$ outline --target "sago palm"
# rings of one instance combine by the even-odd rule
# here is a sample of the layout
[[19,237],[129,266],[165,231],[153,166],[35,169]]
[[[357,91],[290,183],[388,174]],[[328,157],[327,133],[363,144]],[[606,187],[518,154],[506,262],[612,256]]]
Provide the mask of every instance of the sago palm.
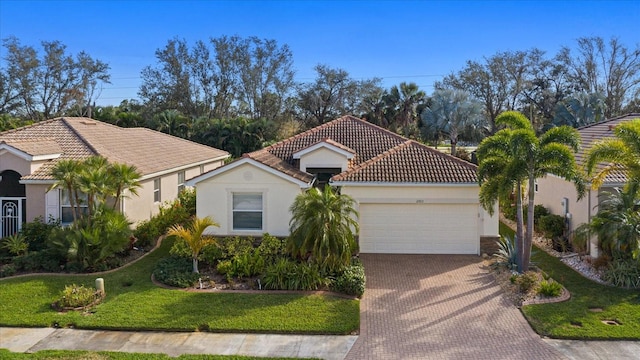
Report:
[[[496,124],[507,126],[494,135],[484,139],[476,150],[479,162],[478,176],[480,185],[480,202],[487,211],[493,213],[496,201],[506,198],[511,192],[516,191],[516,243],[518,271],[523,272],[528,270],[530,259],[533,233],[535,184],[535,179],[551,174],[574,182],[580,198],[584,192],[583,181],[576,167],[574,154],[579,146],[579,134],[575,129],[565,126],[552,128],[538,138],[530,121],[519,112],[510,111],[500,114],[496,119]],[[526,186],[527,190],[528,210],[525,234],[523,217],[522,190]]]
[[167,233],[168,236],[175,236],[183,240],[188,246],[191,251],[193,266],[193,273],[199,273],[198,264],[198,259],[203,248],[210,244],[215,244],[215,239],[209,236],[204,235],[204,231],[211,226],[217,227],[220,225],[209,216],[202,218],[194,217],[190,225],[186,228],[181,225],[175,225],[170,228]]
[[316,188],[309,189],[305,193],[298,195],[290,208],[292,215],[290,223],[290,236],[288,240],[288,248],[294,256],[301,257],[311,256],[311,260],[320,265],[323,270],[336,271],[349,264],[351,256],[358,250],[355,235],[359,230],[357,219],[358,214],[354,207],[355,201],[349,196],[336,193],[328,184],[323,191]]

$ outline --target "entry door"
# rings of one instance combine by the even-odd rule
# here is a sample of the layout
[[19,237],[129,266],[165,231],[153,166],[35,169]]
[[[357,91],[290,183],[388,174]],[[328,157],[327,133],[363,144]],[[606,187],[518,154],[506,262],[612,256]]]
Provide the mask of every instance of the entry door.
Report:
[[22,221],[22,198],[0,198],[0,238],[10,236],[16,233],[21,229]]

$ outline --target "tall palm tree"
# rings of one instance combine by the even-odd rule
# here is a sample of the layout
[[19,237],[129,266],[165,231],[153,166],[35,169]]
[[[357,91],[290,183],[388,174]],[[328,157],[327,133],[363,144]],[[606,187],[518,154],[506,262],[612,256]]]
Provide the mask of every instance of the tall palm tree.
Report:
[[442,133],[448,136],[451,143],[451,155],[456,156],[456,146],[460,137],[471,139],[479,137],[483,133],[488,133],[488,123],[483,115],[482,106],[479,102],[472,101],[468,93],[460,90],[446,89],[439,89],[432,94],[430,105],[423,110],[421,117],[425,129],[429,129],[436,134]]
[[106,159],[100,156],[93,156],[86,159],[82,164],[81,170],[78,179],[78,184],[77,188],[87,196],[87,213],[89,220],[99,204],[103,204],[108,196],[110,183],[108,182],[107,169],[109,165]]
[[417,106],[425,101],[426,94],[414,83],[408,83],[402,82],[399,86],[395,86],[391,88],[390,92],[387,96],[387,100],[393,108],[395,125],[399,128],[403,128],[416,123],[417,115]]
[[122,194],[127,190],[133,195],[137,195],[137,189],[141,187],[140,181],[141,174],[137,171],[136,167],[125,164],[117,163],[110,164],[107,171],[109,179],[109,184],[111,188],[111,194],[109,194],[115,198],[112,209],[117,209]]
[[[493,214],[495,201],[502,200],[515,190],[516,194],[516,245],[518,272],[526,272],[529,266],[533,234],[535,183],[535,179],[551,174],[574,182],[580,198],[584,193],[584,183],[576,167],[574,154],[578,148],[580,139],[578,131],[568,126],[554,127],[538,138],[530,121],[519,112],[509,111],[501,114],[496,118],[496,124],[507,126],[494,135],[483,139],[477,150],[479,164],[478,175],[480,186],[480,202],[487,211]],[[522,190],[525,185],[528,189],[527,195],[528,205],[526,232],[524,232]]]
[[48,189],[51,190],[59,187],[67,190],[71,207],[74,224],[78,218],[78,202],[79,200],[77,190],[79,175],[82,166],[80,161],[72,159],[62,159],[56,163],[51,173],[56,182]]
[[[615,127],[614,131],[615,137],[604,139],[595,143],[586,155],[585,168],[588,175],[593,176],[592,181],[592,186],[595,190],[600,187],[608,175],[618,171],[622,171],[626,173],[630,182],[640,182],[640,119],[633,119],[633,120],[622,123]],[[603,163],[607,163],[607,166],[598,166]]]
[[186,228],[181,225],[175,225],[170,228],[167,233],[168,236],[176,236],[181,239],[187,244],[191,251],[193,268],[193,273],[199,273],[198,264],[198,258],[202,250],[206,245],[215,244],[215,240],[211,237],[204,235],[204,231],[211,226],[219,227],[219,224],[215,222],[212,218],[207,216],[208,217],[202,218],[194,217],[190,225]]
[[349,196],[336,193],[328,184],[323,191],[316,188],[312,188],[297,196],[290,209],[292,216],[290,223],[290,235],[288,239],[288,248],[294,256],[305,257],[310,254],[311,260],[319,264],[322,269],[332,271],[338,270],[349,264],[351,257],[357,250],[355,235],[359,230],[357,219],[358,214],[354,207],[355,201]]

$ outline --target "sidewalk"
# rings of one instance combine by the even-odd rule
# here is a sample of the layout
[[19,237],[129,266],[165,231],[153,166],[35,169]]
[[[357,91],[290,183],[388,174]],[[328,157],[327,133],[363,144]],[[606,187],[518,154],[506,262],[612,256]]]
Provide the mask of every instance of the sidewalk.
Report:
[[353,345],[358,336],[292,335],[242,334],[227,334],[196,332],[148,332],[104,331],[44,328],[14,328],[0,327],[0,347],[15,352],[35,352],[41,350],[82,350],[151,353],[162,353],[177,357],[182,354],[200,354],[239,355],[265,357],[283,357],[314,358],[343,360]]

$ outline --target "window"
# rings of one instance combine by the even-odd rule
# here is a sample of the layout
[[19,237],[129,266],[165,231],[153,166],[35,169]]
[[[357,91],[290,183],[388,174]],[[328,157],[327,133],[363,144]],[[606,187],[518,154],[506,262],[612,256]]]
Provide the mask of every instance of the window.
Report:
[[538,185],[538,181],[536,180],[535,179],[534,186],[534,192],[537,193],[538,193],[538,189],[539,189]]
[[[64,224],[69,224],[73,223],[74,217],[73,212],[73,208],[71,205],[71,200],[69,196],[69,192],[65,189],[61,189],[60,193],[61,223]],[[78,193],[79,201],[76,200],[78,207],[78,211],[77,215],[82,216],[86,215],[88,212],[87,195],[83,193]]]
[[154,197],[154,202],[161,202],[161,180],[159,177],[158,179],[154,179],[154,193],[153,191]]
[[178,194],[179,194],[184,190],[185,186],[185,172],[183,171],[178,173]]
[[233,214],[233,230],[262,230],[263,226],[263,199],[261,193],[233,193],[233,206],[232,210]]
[[200,174],[203,174],[205,171],[205,169],[204,165],[200,165]]
[[342,172],[342,168],[316,168],[308,167],[305,171],[316,176],[316,181],[314,185],[317,188],[323,189],[328,183],[331,177]]

